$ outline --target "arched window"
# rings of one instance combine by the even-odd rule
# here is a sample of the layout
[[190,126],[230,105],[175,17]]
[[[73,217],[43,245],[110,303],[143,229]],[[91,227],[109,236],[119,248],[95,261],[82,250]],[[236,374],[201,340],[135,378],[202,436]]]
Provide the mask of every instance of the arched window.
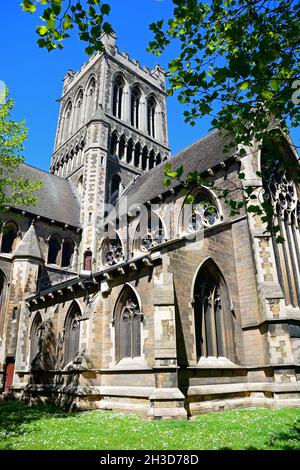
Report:
[[156,165],[159,165],[161,162],[162,161],[160,153],[156,156]]
[[133,147],[134,147],[132,139],[131,138],[128,142],[127,149],[126,159],[127,163],[131,163],[132,161],[133,151]]
[[47,263],[50,264],[54,264],[58,265],[60,260],[59,261],[59,257],[61,250],[61,238],[57,235],[52,235],[49,240],[48,245],[49,243],[48,252],[48,258]]
[[86,111],[86,115],[87,117],[92,116],[95,110],[95,99],[96,85],[96,81],[94,77],[92,77],[89,82],[89,84],[87,90],[87,94]]
[[42,323],[42,319],[41,315],[38,311],[35,316],[31,327],[30,336],[30,365],[39,352],[39,344],[40,332],[39,330]]
[[197,189],[188,194],[193,198],[193,203],[188,203],[187,198],[184,202],[181,213],[181,233],[187,233],[196,232],[212,226],[221,221],[216,200],[214,198],[209,192],[204,189],[199,190]]
[[120,138],[119,143],[119,157],[122,161],[124,159],[125,153],[126,144],[126,140],[124,135],[123,134]]
[[[278,243],[274,234],[272,232],[272,238],[279,282],[283,291],[286,304],[295,307],[300,306],[300,239],[299,234],[300,212],[300,207],[299,190],[293,180],[292,174],[287,168],[286,162],[283,159],[284,154],[291,162],[296,159],[289,146],[283,139],[277,143],[271,139],[269,143],[264,145],[262,152],[262,170],[264,194],[264,199],[273,205],[274,215],[273,225],[279,229],[276,236],[280,236],[284,239],[283,243]],[[274,155],[278,155],[278,160],[274,160]],[[272,158],[268,157],[271,151]]]
[[62,256],[62,261],[61,266],[67,268],[65,267],[69,267],[72,265],[74,252],[74,243],[72,240],[68,239],[67,239],[63,241]]
[[139,86],[134,86],[131,91],[131,106],[130,111],[131,121],[131,125],[137,128],[138,130],[139,126],[139,117],[140,101],[141,93],[138,87]]
[[147,168],[148,151],[147,147],[145,146],[142,151],[142,170],[146,170]]
[[82,88],[78,93],[77,96],[75,104],[75,129],[76,129],[81,125],[83,118],[83,102],[84,96]]
[[72,103],[73,102],[69,101],[66,107],[64,115],[63,132],[63,138],[66,139],[68,138],[72,131]]
[[141,151],[141,147],[139,142],[135,145],[134,156],[134,166],[138,168],[139,168],[140,164]]
[[148,133],[151,137],[155,138],[155,112],[156,104],[155,100],[153,96],[151,96],[147,101],[147,127]]
[[117,149],[118,137],[116,132],[113,132],[111,136],[110,143],[110,154],[112,155],[116,155]]
[[196,278],[194,289],[194,311],[195,329],[197,360],[203,357],[226,357],[235,362],[234,325],[234,317],[230,307],[230,303],[228,291],[226,284],[218,268],[212,260],[207,260],[199,271]]
[[162,221],[158,215],[154,212],[149,209],[142,217],[137,227],[134,242],[134,251],[147,251],[151,248],[160,244],[166,241],[166,237]]
[[64,327],[64,364],[66,365],[70,362],[74,360],[79,351],[80,337],[80,325],[81,311],[77,302],[73,302],[67,314]]
[[112,266],[119,263],[123,261],[124,259],[123,249],[121,241],[118,235],[115,231],[110,231],[107,238],[103,243],[102,255],[103,261],[103,265]]
[[150,152],[149,157],[149,169],[152,169],[154,167],[155,159],[155,154],[153,148]]
[[118,362],[124,358],[133,358],[141,356],[141,323],[143,319],[143,316],[140,309],[138,300],[132,288],[127,285],[119,297],[115,308],[113,324],[115,329],[115,340],[116,362]]
[[116,202],[119,197],[119,196],[121,189],[121,179],[119,175],[118,174],[114,174],[112,178],[111,183],[110,199],[110,203],[113,204]]
[[124,86],[124,81],[121,76],[119,76],[115,78],[113,85],[113,92],[112,107],[112,111],[114,116],[120,119],[122,119],[122,109]]
[[18,226],[13,222],[7,222],[3,227],[2,231],[3,231],[2,235],[1,252],[6,253],[11,253],[15,248],[18,231]]

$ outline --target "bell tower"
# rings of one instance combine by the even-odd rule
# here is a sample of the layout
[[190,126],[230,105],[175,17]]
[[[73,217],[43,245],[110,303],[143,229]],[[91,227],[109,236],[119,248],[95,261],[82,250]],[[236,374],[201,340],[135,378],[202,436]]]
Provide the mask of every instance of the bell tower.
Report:
[[169,158],[169,154],[166,111],[165,77],[163,69],[158,65],[151,70],[146,67],[142,67],[138,61],[129,57],[127,53],[119,51],[115,43],[115,37],[103,35],[101,39],[105,47],[105,51],[95,55],[76,73],[70,70],[65,75],[54,151],[51,161],[51,172],[71,181],[74,187],[81,206],[81,221],[83,229],[80,257],[83,263],[87,252],[89,257],[98,251],[100,241],[99,228],[102,224],[106,206],[114,205],[122,194],[139,176]]

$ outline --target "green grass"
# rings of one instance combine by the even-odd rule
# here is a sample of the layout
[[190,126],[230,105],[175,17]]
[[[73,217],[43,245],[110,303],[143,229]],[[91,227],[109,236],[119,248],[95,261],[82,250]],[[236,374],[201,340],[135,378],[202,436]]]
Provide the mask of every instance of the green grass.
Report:
[[109,412],[97,411],[68,414],[57,408],[45,406],[30,407],[18,402],[1,402],[0,407],[0,449],[56,449],[86,449],[109,450],[140,449],[150,450],[203,449],[300,449],[300,409],[281,409],[277,410],[261,409],[239,410],[202,415],[192,420],[150,421],[130,416]]

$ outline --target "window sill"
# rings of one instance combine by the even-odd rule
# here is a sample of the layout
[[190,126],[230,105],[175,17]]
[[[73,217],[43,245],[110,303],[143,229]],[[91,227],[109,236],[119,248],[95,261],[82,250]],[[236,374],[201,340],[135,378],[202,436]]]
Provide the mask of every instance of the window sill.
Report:
[[213,369],[213,368],[217,369],[222,368],[240,368],[240,366],[231,362],[228,358],[224,357],[215,357],[211,356],[207,357],[201,357],[196,366],[191,366],[188,368],[208,368]]
[[117,370],[122,369],[128,370],[133,369],[149,369],[149,368],[144,359],[140,357],[136,357],[138,358],[123,358],[112,368]]

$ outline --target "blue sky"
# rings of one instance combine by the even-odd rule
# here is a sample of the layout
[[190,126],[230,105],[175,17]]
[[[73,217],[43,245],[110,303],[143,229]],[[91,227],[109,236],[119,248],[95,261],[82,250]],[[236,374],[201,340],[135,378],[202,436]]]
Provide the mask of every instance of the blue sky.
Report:
[[[48,170],[53,149],[59,106],[57,100],[61,95],[63,77],[68,69],[78,70],[83,63],[87,61],[87,56],[84,52],[84,43],[77,39],[77,35],[66,41],[64,50],[49,53],[45,50],[38,47],[36,43],[37,37],[35,29],[39,22],[37,15],[31,15],[23,13],[20,6],[21,0],[11,0],[7,2],[2,2],[0,22],[0,49],[1,53],[0,70],[0,79],[6,83],[16,103],[14,119],[25,119],[29,131],[29,135],[25,145],[24,157],[27,163]],[[115,28],[118,37],[117,44],[120,50],[126,50],[132,58],[136,58],[144,65],[152,67],[159,62],[162,66],[166,67],[171,56],[171,51],[158,58],[146,52],[147,45],[152,36],[148,26],[152,21],[168,16],[172,10],[172,0],[109,0],[112,7],[111,21]],[[168,101],[168,122],[170,146],[173,154],[191,144],[209,131],[210,124],[208,119],[198,121],[194,128],[184,123],[183,114],[184,108],[177,101],[175,97],[170,97]],[[299,133],[293,132],[295,143],[299,146]]]

